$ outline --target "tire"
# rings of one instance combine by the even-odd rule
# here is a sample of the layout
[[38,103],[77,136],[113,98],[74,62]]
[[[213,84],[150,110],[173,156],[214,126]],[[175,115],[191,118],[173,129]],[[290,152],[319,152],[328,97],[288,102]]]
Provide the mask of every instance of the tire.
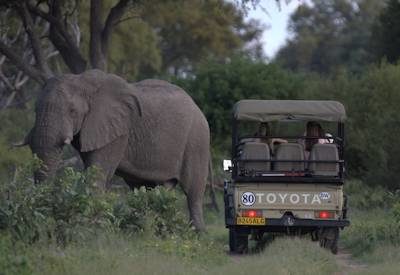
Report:
[[337,254],[338,252],[339,231],[339,228],[335,227],[333,228],[327,228],[323,229],[320,239],[320,246],[324,248],[329,249],[333,254]]
[[229,228],[229,245],[230,251],[231,253],[240,254],[246,253],[248,250],[248,234],[243,233],[239,233],[237,229],[235,228]]
[[311,240],[314,242],[319,241],[318,231],[316,229],[314,232],[313,230],[310,234],[311,236]]

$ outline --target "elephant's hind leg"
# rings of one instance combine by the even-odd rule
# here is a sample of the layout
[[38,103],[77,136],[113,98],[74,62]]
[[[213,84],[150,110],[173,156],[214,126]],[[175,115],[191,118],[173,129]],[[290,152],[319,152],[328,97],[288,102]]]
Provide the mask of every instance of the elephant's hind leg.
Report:
[[191,221],[195,228],[199,231],[205,231],[205,225],[203,217],[203,201],[206,184],[207,176],[207,159],[203,160],[202,156],[198,154],[192,153],[192,155],[185,158],[184,165],[183,173],[180,181],[187,198],[187,202]]

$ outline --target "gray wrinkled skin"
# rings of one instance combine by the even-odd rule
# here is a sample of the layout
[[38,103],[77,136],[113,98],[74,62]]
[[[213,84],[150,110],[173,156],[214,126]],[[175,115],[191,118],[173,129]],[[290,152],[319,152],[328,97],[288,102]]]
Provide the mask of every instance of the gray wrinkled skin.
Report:
[[160,184],[171,186],[180,183],[186,195],[191,219],[198,230],[204,230],[202,207],[208,171],[210,134],[208,124],[203,114],[193,101],[182,89],[165,81],[157,80],[146,80],[131,84],[115,75],[107,74],[97,70],[91,70],[79,75],[68,74],[49,80],[36,106],[36,122],[28,137],[30,148],[43,161],[44,166],[35,173],[35,180],[40,181],[54,174],[61,159],[62,146],[69,141],[79,151],[86,168],[95,165],[103,170],[104,177],[101,183],[108,189],[112,175],[116,174],[122,177],[130,187],[147,186],[151,187]]

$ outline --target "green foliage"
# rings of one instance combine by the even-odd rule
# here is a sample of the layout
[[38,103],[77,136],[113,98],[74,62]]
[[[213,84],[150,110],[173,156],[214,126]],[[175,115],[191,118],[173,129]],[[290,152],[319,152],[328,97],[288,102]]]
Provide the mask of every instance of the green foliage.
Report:
[[[258,57],[262,55],[257,49],[262,48],[257,41],[262,32],[262,28],[256,20],[249,21],[245,21],[243,12],[235,5],[224,0],[210,1],[201,1],[197,0],[185,1],[180,1],[170,0],[168,1],[154,1],[144,6],[142,18],[146,22],[156,31],[159,41],[159,48],[161,52],[163,72],[169,72],[178,75],[180,73],[186,73],[194,68],[203,60],[209,57],[215,58],[219,60],[223,60],[240,51],[244,51]],[[253,48],[245,50],[248,43],[255,44]]]
[[368,0],[353,1],[343,0],[315,0],[301,4],[290,18],[289,29],[292,33],[292,37],[288,41],[286,45],[280,49],[275,60],[280,63],[286,68],[296,71],[316,72],[325,74],[335,72],[343,68],[353,72],[361,72],[366,64],[372,63],[372,57],[370,52],[371,28],[375,19],[379,13],[383,5],[382,1]]
[[400,203],[398,199],[397,202],[393,205],[392,212],[395,220],[399,223],[400,223]]
[[400,96],[396,88],[400,85],[400,66],[384,63],[371,66],[362,74],[356,77],[354,74],[342,72],[329,77],[307,76],[304,83],[304,88],[300,98],[305,99],[328,99],[339,100],[345,105],[348,118],[346,122],[346,154],[347,173],[352,177],[360,179],[370,185],[381,185],[392,190],[398,189],[400,185],[399,173],[400,149],[397,139],[400,134],[400,115],[397,102],[400,102]]
[[0,229],[10,233],[13,238],[29,243],[45,239],[55,240],[60,244],[64,245],[73,240],[77,240],[85,233],[85,229],[90,230],[104,226],[109,224],[108,217],[112,212],[107,213],[107,208],[101,209],[103,212],[101,217],[97,214],[104,203],[101,196],[95,196],[92,187],[94,183],[94,172],[91,168],[85,174],[73,171],[72,168],[65,169],[61,177],[51,182],[35,185],[32,181],[30,177],[33,171],[38,168],[40,162],[34,161],[28,165],[18,173],[14,181],[0,184]]
[[32,123],[32,116],[30,112],[26,110],[8,109],[0,112],[0,122],[1,120],[0,129],[0,180],[5,180],[13,177],[15,172],[16,167],[21,166],[32,157],[29,148],[13,148],[12,144],[23,140],[25,136],[28,132]]
[[346,182],[345,187],[345,193],[348,197],[348,201],[350,209],[354,208],[366,210],[377,209],[377,208],[388,209],[392,208],[400,199],[400,194],[399,190],[394,191],[390,191],[379,185],[372,187],[359,180],[351,180]]
[[393,63],[397,62],[400,57],[400,2],[397,0],[388,0],[385,7],[379,16],[376,20],[373,30],[373,37],[372,41],[373,47],[373,51],[375,54],[377,59],[386,58],[388,62]]
[[350,227],[346,228],[342,237],[344,245],[350,249],[355,256],[359,256],[370,253],[377,247],[381,245],[387,245],[400,246],[400,222],[396,217],[398,209],[398,206],[396,210],[385,210],[379,209],[364,211],[353,211],[350,218],[352,223]]
[[324,77],[316,75],[301,75],[288,72],[273,64],[267,64],[242,57],[237,57],[223,64],[210,60],[197,70],[195,78],[173,79],[175,83],[185,88],[192,96],[205,114],[210,125],[212,135],[214,163],[219,164],[218,159],[229,157],[231,129],[231,114],[234,104],[240,99],[301,99],[338,100],[345,105],[348,118],[346,122],[346,171],[350,177],[360,179],[370,186],[380,185],[393,191],[399,188],[400,182],[398,175],[400,171],[400,147],[396,139],[400,134],[400,114],[398,110],[398,103],[400,99],[397,89],[400,85],[400,66],[383,63],[379,65],[370,66],[365,72],[357,76],[353,74],[342,71],[328,77]]
[[296,99],[298,96],[298,91],[302,89],[303,84],[300,77],[283,70],[276,65],[268,64],[258,61],[254,61],[245,57],[235,57],[230,61],[222,64],[218,62],[210,60],[202,65],[197,72],[195,78],[191,79],[179,79],[174,81],[179,85],[182,86],[189,92],[205,114],[212,130],[212,135],[213,145],[218,147],[213,150],[229,150],[231,127],[231,114],[233,106],[238,100],[245,99]]
[[181,236],[189,231],[189,227],[186,216],[176,208],[178,200],[176,192],[174,191],[170,191],[162,187],[157,187],[151,190],[146,190],[145,186],[138,189],[136,189],[128,194],[124,199],[117,202],[114,208],[114,215],[118,220],[119,227],[125,231],[136,232],[140,232],[148,234],[153,234],[157,236],[164,237],[173,234],[179,235]]
[[344,245],[351,250],[356,257],[371,258],[371,254],[376,254],[375,250],[380,249],[380,247],[390,246],[398,250],[400,246],[400,195],[399,191],[395,192],[391,192],[379,186],[371,187],[364,184],[360,181],[351,181],[346,184],[345,192],[348,196],[349,203],[351,226],[345,229],[342,238]]
[[[248,271],[250,262],[252,273],[263,274],[268,266],[268,273],[275,274],[331,274],[338,271],[334,256],[329,252],[317,246],[308,240],[295,238],[277,239],[263,253],[244,257],[233,257],[227,254],[222,247],[214,243],[209,244],[209,239],[180,242],[178,241],[168,251],[164,249],[170,246],[170,239],[156,239],[148,237],[134,238],[118,234],[103,234],[84,242],[61,249],[56,247],[48,246],[14,247],[16,254],[10,253],[13,248],[9,245],[3,248],[3,252],[23,258],[27,266],[25,273],[21,272],[22,268],[11,267],[15,260],[8,262],[7,269],[0,270],[0,274],[39,274],[43,275],[52,274],[84,274],[92,272],[98,274],[212,274],[244,274]],[[186,254],[181,254],[183,249]],[[158,247],[152,246],[157,243]]]
[[28,275],[32,274],[33,269],[27,256],[20,252],[25,251],[26,246],[19,242],[13,242],[12,238],[7,234],[0,234],[0,275],[16,274],[21,275]]
[[34,160],[18,172],[15,180],[0,185],[0,231],[9,232],[13,238],[27,243],[31,243],[41,240],[52,240],[61,245],[84,239],[100,230],[107,231],[118,231],[122,229],[126,232],[135,233],[144,232],[151,235],[165,237],[172,234],[182,237],[192,231],[189,227],[186,216],[177,210],[177,195],[161,187],[152,190],[140,189],[130,193],[126,196],[118,196],[114,193],[105,193],[96,187],[96,181],[98,173],[96,169],[92,168],[83,173],[75,171],[71,168],[66,168],[61,175],[53,181],[35,185],[30,178],[33,170],[37,169],[39,162]]
[[[201,1],[197,0],[183,1],[172,0],[164,1],[157,1],[143,1],[138,4],[133,4],[120,22],[116,24],[112,36],[112,43],[109,48],[108,58],[109,62],[108,70],[131,80],[171,74],[188,73],[203,60],[209,57],[213,57],[224,60],[237,52],[243,51],[257,57],[261,57],[260,46],[258,40],[262,32],[262,27],[257,20],[246,22],[244,14],[239,6],[221,0],[215,1]],[[83,34],[89,34],[89,23],[90,5],[88,1],[79,1],[79,23]],[[88,52],[90,35],[82,35],[82,53]],[[108,0],[104,2],[105,11],[110,9],[118,2],[114,0]]]
[[364,274],[368,275],[381,274],[400,274],[400,264],[399,266],[400,258],[400,247],[389,244],[385,245],[379,245],[370,253],[362,255],[359,259],[366,263],[366,267],[356,274]]

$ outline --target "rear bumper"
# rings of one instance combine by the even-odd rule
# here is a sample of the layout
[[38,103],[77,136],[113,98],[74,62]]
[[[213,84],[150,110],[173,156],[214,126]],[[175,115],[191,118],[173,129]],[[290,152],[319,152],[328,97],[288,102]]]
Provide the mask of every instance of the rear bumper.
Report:
[[282,217],[281,219],[266,219],[266,226],[281,226],[310,227],[342,227],[349,226],[350,224],[349,220],[322,220],[302,219],[298,219],[292,218],[289,220],[287,220],[291,218],[286,217]]
[[315,228],[330,227],[345,227],[350,225],[350,220],[325,220],[303,219],[297,219],[292,216],[287,215],[279,219],[270,219],[266,218],[266,224],[262,226],[250,225],[236,225],[236,221],[233,219],[228,219],[226,225],[227,227],[236,226],[243,227],[260,228],[264,228],[285,227],[311,227]]

